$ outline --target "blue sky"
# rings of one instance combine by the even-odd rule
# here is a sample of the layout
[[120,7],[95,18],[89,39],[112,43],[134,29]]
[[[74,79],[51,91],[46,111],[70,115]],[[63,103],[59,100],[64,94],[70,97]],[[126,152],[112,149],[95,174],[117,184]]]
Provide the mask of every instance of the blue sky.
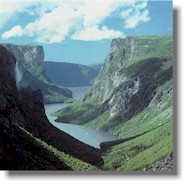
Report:
[[109,51],[109,47],[112,39],[119,37],[125,37],[131,35],[167,34],[172,34],[172,1],[158,1],[136,0],[55,0],[0,0],[0,42],[20,44],[24,44],[43,45],[45,53],[45,60],[50,61],[72,62],[73,63],[89,64],[103,62]]

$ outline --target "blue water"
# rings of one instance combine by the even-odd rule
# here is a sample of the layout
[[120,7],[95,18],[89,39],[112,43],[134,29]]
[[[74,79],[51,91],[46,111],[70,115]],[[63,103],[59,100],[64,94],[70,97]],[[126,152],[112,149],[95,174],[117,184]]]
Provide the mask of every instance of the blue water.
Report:
[[[119,139],[119,137],[106,132],[99,131],[85,127],[80,125],[74,124],[61,123],[55,122],[56,117],[52,116],[51,114],[57,111],[70,105],[71,104],[47,104],[49,105],[45,105],[45,111],[48,119],[52,125],[61,130],[67,133],[77,139],[87,144],[96,148],[100,148],[100,143],[106,141],[110,141]],[[80,99],[84,94],[87,91],[88,87],[74,87],[76,88],[71,88],[69,89],[73,91],[74,98],[76,99]]]

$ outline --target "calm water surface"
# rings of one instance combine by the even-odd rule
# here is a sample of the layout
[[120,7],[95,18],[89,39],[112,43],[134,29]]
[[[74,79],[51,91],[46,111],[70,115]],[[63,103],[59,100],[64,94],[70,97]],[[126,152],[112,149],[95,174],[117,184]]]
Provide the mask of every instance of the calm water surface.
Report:
[[[47,104],[49,105],[45,105],[45,110],[47,117],[51,124],[52,124],[57,128],[65,132],[79,140],[87,144],[96,148],[100,148],[100,143],[106,141],[110,141],[119,139],[119,137],[108,133],[106,132],[98,131],[93,129],[87,128],[83,126],[74,124],[61,123],[55,122],[56,117],[52,116],[51,114],[57,111],[70,105],[71,104]],[[79,99],[82,97],[89,87],[71,87],[73,88],[69,88],[73,93],[74,100],[75,99]]]

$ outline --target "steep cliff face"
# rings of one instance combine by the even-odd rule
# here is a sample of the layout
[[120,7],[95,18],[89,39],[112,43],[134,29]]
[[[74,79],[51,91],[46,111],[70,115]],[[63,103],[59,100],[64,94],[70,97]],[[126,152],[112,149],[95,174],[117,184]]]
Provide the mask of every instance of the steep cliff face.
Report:
[[[1,89],[0,94],[0,115],[1,115],[0,119],[2,123],[3,124],[8,127],[9,127],[9,119],[11,119],[15,114],[16,116],[16,111],[13,109],[16,109],[17,100],[14,98],[12,100],[12,95],[14,94],[16,98],[18,95],[15,79],[15,69],[14,71],[16,61],[15,58],[12,53],[11,53],[2,46],[0,45],[0,88]],[[20,114],[17,112],[18,113],[17,116]],[[11,100],[11,104],[10,102]]]
[[45,72],[44,65],[44,54],[43,47],[41,46],[20,45],[9,44],[3,44],[3,46],[7,48],[9,51],[13,53],[17,61],[17,68],[19,71],[19,86],[22,87],[26,87],[29,85],[35,90],[39,89],[42,91],[44,98],[44,103],[61,102],[66,101],[70,98],[72,97],[72,93],[67,89],[52,84],[48,78]]
[[[66,113],[63,109],[63,114],[57,113],[59,122],[62,118],[66,121],[70,122],[74,121],[80,124],[85,124],[89,122],[93,122],[92,124],[88,123],[94,127],[107,130],[115,126],[120,122],[128,120],[146,108],[156,94],[156,89],[163,84],[172,78],[172,41],[170,36],[147,36],[143,37],[138,37],[122,39],[121,38],[112,40],[110,51],[101,70],[94,83],[94,85],[87,93],[80,103],[78,107],[72,108],[68,108]],[[103,124],[100,125],[98,119],[95,121],[96,118],[102,118],[103,114]],[[83,111],[83,114],[77,115],[77,110]],[[91,106],[91,114],[88,108],[83,108]]]
[[[103,158],[105,163],[105,168],[109,169],[126,170],[138,170],[149,169],[151,165],[171,154],[173,150],[172,140],[173,134],[172,126],[173,108],[173,96],[172,73],[173,68],[172,51],[172,37],[163,35],[161,36],[150,36],[130,37],[123,39],[113,39],[109,54],[106,59],[101,71],[95,81],[94,85],[86,94],[81,101],[77,102],[72,106],[58,112],[54,114],[58,116],[57,121],[62,121],[70,123],[78,123],[93,128],[108,131],[119,135],[122,139],[117,142],[113,142],[105,143],[100,146],[105,149]],[[111,149],[106,151],[106,146]],[[146,156],[152,156],[149,158]]]
[[[94,98],[92,97],[98,95],[98,103],[102,103],[109,98],[115,88],[127,79],[127,78],[123,72],[121,71],[123,67],[125,61],[126,61],[133,58],[133,56],[136,51],[136,42],[135,38],[131,38],[129,37],[125,39],[117,38],[119,39],[113,39],[111,45],[109,54],[105,60],[105,62],[99,74],[94,83],[94,88],[90,91],[89,96],[89,98]],[[86,95],[85,100],[85,102],[88,98],[88,95]]]
[[81,170],[85,168],[87,170],[95,168],[87,163],[91,163],[97,165],[102,163],[101,155],[100,151],[82,143],[65,133],[60,131],[49,123],[44,112],[44,107],[42,98],[42,94],[40,90],[35,91],[34,92],[30,86],[17,90],[16,81],[16,73],[15,69],[16,65],[16,59],[6,48],[0,45],[0,122],[0,169],[11,170],[9,169],[24,170],[28,169],[31,170],[47,170],[58,170],[56,169],[65,170]]
[[[62,162],[57,159],[58,165],[54,165],[52,161],[53,157],[51,153],[49,156],[49,152],[45,150],[41,147],[37,145],[37,146],[27,137],[15,127],[15,123],[25,123],[25,119],[24,112],[20,109],[19,94],[17,90],[15,79],[16,73],[15,75],[15,70],[16,60],[12,53],[10,53],[7,49],[0,45],[0,90],[1,88],[0,95],[0,169],[3,170],[26,170],[37,169],[48,169],[46,168],[55,169],[66,169],[70,170],[70,168]],[[35,152],[36,150],[40,153]],[[44,159],[45,155],[47,157]]]
[[3,44],[3,46],[4,46],[13,53],[16,58],[17,62],[18,60],[18,65],[21,71],[25,69],[29,71],[32,74],[39,79],[44,81],[48,81],[47,77],[45,75],[44,67],[43,63],[44,59],[44,54],[43,47],[41,46],[22,45],[21,45],[7,44]]

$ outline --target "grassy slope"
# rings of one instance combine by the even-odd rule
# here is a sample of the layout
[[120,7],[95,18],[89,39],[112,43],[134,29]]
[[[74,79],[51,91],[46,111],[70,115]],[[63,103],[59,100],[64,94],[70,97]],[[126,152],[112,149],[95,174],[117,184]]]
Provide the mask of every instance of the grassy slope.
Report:
[[[107,151],[104,154],[103,158],[105,163],[104,168],[110,170],[122,170],[126,171],[133,170],[142,170],[148,167],[152,164],[163,158],[173,152],[173,133],[172,122],[173,124],[172,115],[172,90],[162,98],[159,103],[147,108],[143,111],[125,123],[123,123],[112,130],[112,132],[119,134],[121,138],[125,139],[139,134],[146,133],[135,138],[112,147]],[[162,86],[157,89],[158,94],[162,91],[169,91],[168,87],[169,87],[172,81],[168,81]]]
[[68,166],[61,160],[48,150],[43,147],[39,144],[37,143],[23,131],[18,127],[13,125],[12,124],[11,129],[4,127],[1,123],[0,125],[0,169],[3,170],[71,170],[73,169]]
[[[113,146],[103,154],[104,164],[104,169],[109,170],[122,170],[126,171],[135,170],[140,170],[147,169],[152,164],[172,153],[173,147],[172,111],[173,106],[172,93],[172,77],[170,77],[172,69],[172,37],[166,35],[164,36],[146,36],[136,37],[139,47],[139,52],[135,54],[133,58],[125,62],[123,71],[127,71],[127,75],[131,78],[132,73],[137,67],[141,66],[140,64],[143,60],[148,61],[153,57],[167,60],[159,66],[158,71],[151,76],[150,73],[144,74],[144,68],[140,71],[144,81],[154,87],[154,91],[156,91],[156,96],[157,98],[153,104],[144,108],[135,114],[132,118],[125,122],[118,120],[111,120],[109,110],[102,114],[100,114],[100,107],[98,103],[98,98],[97,96],[90,99],[84,103],[77,102],[71,107],[67,107],[67,109],[58,112],[54,115],[65,117],[66,121],[71,122],[75,119],[75,123],[82,124],[88,127],[99,129],[107,129],[111,132],[119,135],[124,141],[117,145]],[[104,71],[101,75],[102,78],[109,74],[113,75],[113,72],[116,67],[116,61],[122,56],[121,49],[116,54],[112,61],[110,71]],[[129,140],[127,138],[139,135],[140,134],[144,134]],[[148,71],[152,72],[149,68]],[[148,80],[150,76],[150,82]]]
[[[171,85],[170,80],[172,77],[172,63],[170,59],[167,59],[165,63],[161,60],[147,59],[139,62],[135,63],[127,68],[126,71],[127,75],[131,80],[136,73],[140,73],[139,77],[143,83],[142,83],[140,91],[140,97],[139,95],[139,94],[132,97],[131,104],[134,104],[133,110],[135,111],[134,115],[135,115],[143,110],[144,110],[146,104],[145,102],[149,103],[149,99],[145,96],[151,94],[156,90],[162,87],[163,92],[165,88],[172,88],[172,83]],[[96,118],[89,121],[84,120],[84,118],[89,118],[89,116],[84,117],[78,117],[79,121],[82,120],[82,123],[86,123],[84,124],[88,127],[98,129],[111,131],[116,125],[120,125],[121,128],[121,120],[117,118],[116,120],[115,116],[117,116],[115,114],[113,119],[110,118],[110,110],[109,110],[102,114],[92,115]],[[126,86],[127,87],[129,82],[123,82],[120,86],[115,89],[113,94],[120,89],[122,89],[126,90]],[[93,106],[98,110],[97,106]],[[88,109],[88,112],[90,112],[90,109]],[[161,90],[160,95],[162,92]],[[163,85],[166,84],[165,86]]]
[[[151,64],[156,71],[159,78],[157,79],[163,80],[162,76],[166,74],[162,74],[163,71],[159,69],[161,64],[162,63],[166,63],[162,67],[165,67],[164,71],[171,69],[172,71],[172,37],[167,35],[156,36],[141,36],[135,37],[137,42],[137,46],[139,51],[134,53],[133,58],[125,60],[123,68],[118,69],[120,73],[124,73],[131,79],[136,72],[136,68],[139,67],[141,72],[137,71],[143,76],[145,82],[147,81],[147,77],[153,78],[153,77],[158,78],[154,74],[149,75],[149,70],[151,73],[151,69],[149,69],[145,72],[143,67],[147,68],[147,66],[143,64],[145,59],[145,63],[148,61],[150,64],[148,66]],[[98,129],[107,129],[103,126],[109,121],[109,116],[108,112],[102,115],[100,113],[99,109],[101,102],[99,102],[100,96],[98,94],[88,99],[83,103],[79,102],[54,114],[58,117],[57,121],[61,121],[72,122],[84,125],[85,123],[87,127]],[[100,75],[101,80],[107,76],[115,75],[113,74],[117,69],[117,61],[123,57],[123,47],[117,50],[111,62],[111,66],[108,71],[104,69]],[[153,62],[149,62],[149,60],[156,57],[159,61],[154,64]],[[98,85],[97,87],[94,86],[88,90],[87,95],[94,89],[98,89]],[[166,62],[162,62],[162,60],[166,60]],[[142,67],[138,65],[142,63]],[[153,79],[151,83],[155,83]],[[157,68],[155,67],[157,63]],[[117,91],[118,89],[120,87],[117,87]],[[163,79],[166,80],[168,79]]]
[[140,60],[147,58],[155,57],[162,58],[166,57],[170,58],[171,57],[172,59],[172,51],[171,53],[172,45],[172,37],[168,35],[155,35],[151,36],[139,36],[135,37],[139,46],[141,46],[139,49],[139,51],[132,59],[125,63],[125,66],[126,68]]
[[[168,58],[172,58],[172,51],[171,53],[173,43],[172,38],[170,35],[150,35],[146,36],[138,36],[134,37],[136,40],[136,46],[138,49],[138,51],[135,51],[132,58],[126,59],[128,58],[124,56],[124,45],[125,45],[123,40],[121,41],[119,49],[115,52],[115,54],[111,60],[111,67],[107,70],[103,70],[101,74],[101,77],[108,75],[112,75],[113,76],[117,70],[120,70],[117,67],[117,63],[119,60],[120,59],[124,58],[124,63],[123,68],[127,68],[133,64],[134,64],[142,60],[151,58],[155,57],[159,58],[163,58],[167,57]],[[131,51],[130,50],[126,50],[127,54],[130,54]]]
[[71,169],[77,171],[90,171],[99,170],[98,168],[80,160],[62,152],[53,147],[54,146],[49,145],[45,142],[40,139],[35,137],[29,132],[23,128],[17,125],[16,124],[17,130],[18,128],[20,132],[21,130],[21,134],[22,134],[29,140],[37,146],[41,147],[43,149],[41,150],[46,150],[46,153],[50,153],[50,156],[55,156],[53,157],[57,159],[58,160],[62,162]]
[[72,97],[72,95],[71,91],[63,87],[61,87],[59,86],[46,81],[43,81],[39,79],[32,74],[26,69],[24,69],[24,72],[22,80],[20,83],[21,88],[22,87],[26,87],[29,85],[31,86],[33,90],[35,90],[39,89],[42,91],[44,100],[45,103],[64,102],[70,101]]
[[167,122],[164,126],[158,128],[142,136],[138,137],[134,139],[121,144],[115,146],[105,153],[103,157],[105,163],[104,168],[110,170],[124,170],[122,171],[142,170],[148,167],[156,162],[161,159],[165,157],[171,153],[173,149],[172,142],[172,126],[171,122]]

